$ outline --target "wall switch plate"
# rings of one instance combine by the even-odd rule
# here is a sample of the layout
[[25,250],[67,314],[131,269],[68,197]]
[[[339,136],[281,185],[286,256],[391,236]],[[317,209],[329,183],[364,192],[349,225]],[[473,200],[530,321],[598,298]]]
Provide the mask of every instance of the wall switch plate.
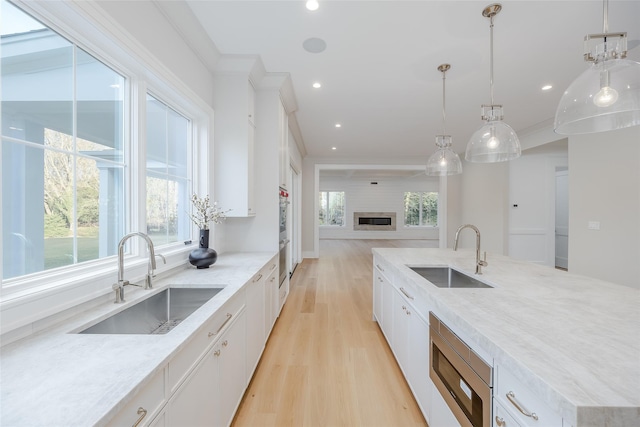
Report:
[[588,224],[588,229],[593,230],[600,230],[600,222],[598,221],[589,221]]

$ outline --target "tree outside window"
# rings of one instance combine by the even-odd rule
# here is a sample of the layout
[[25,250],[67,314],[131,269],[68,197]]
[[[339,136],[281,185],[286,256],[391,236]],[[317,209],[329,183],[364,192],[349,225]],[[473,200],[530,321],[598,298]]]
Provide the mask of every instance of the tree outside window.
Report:
[[430,226],[434,227],[438,225],[438,192],[404,192],[404,200],[405,226],[409,227],[418,226]]
[[319,225],[325,225],[344,226],[345,220],[345,196],[344,192],[322,191],[319,194]]

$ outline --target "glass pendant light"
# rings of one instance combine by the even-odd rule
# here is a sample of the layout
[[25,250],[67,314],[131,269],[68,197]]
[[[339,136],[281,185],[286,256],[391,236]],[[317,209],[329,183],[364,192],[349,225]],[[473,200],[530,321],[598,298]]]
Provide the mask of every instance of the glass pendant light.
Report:
[[493,77],[493,19],[501,10],[501,4],[492,4],[483,9],[482,16],[490,18],[490,83],[491,105],[482,105],[482,118],[486,123],[473,134],[466,148],[465,159],[470,162],[485,163],[501,162],[518,158],[521,154],[520,142],[514,130],[507,124],[503,122],[503,112],[502,105],[494,104]]
[[442,176],[453,175],[462,173],[462,165],[459,156],[451,149],[452,143],[452,137],[449,135],[445,135],[445,121],[446,117],[445,102],[445,83],[446,73],[450,68],[450,64],[443,64],[438,67],[443,77],[443,106],[442,110],[443,114],[443,135],[436,135],[436,145],[438,149],[435,153],[431,155],[427,162],[426,171],[427,175],[434,176]]
[[554,127],[555,133],[568,135],[600,132],[640,125],[640,63],[625,59],[627,52],[627,39],[626,32],[608,33],[608,0],[603,2],[603,33],[585,35],[584,60],[591,63],[590,67],[577,78],[563,94],[556,112]]

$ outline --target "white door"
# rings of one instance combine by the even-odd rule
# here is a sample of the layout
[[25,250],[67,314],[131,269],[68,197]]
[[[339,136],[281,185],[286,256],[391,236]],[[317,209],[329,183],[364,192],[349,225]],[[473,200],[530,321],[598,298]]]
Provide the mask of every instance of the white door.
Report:
[[568,170],[560,170],[556,172],[555,228],[555,266],[559,268],[568,269],[568,239],[569,233],[568,196]]

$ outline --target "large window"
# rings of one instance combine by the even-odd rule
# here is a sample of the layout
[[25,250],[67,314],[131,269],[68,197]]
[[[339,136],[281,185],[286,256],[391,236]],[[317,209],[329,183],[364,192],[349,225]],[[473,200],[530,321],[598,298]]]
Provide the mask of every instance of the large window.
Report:
[[345,222],[345,197],[344,192],[326,191],[321,191],[319,194],[319,224],[323,225],[344,226]]
[[[73,266],[117,255],[117,244],[128,231],[146,231],[157,247],[189,240],[192,228],[188,215],[195,171],[191,161],[197,143],[194,133],[204,142],[207,133],[206,124],[210,117],[203,103],[194,102],[132,59],[130,53],[115,49],[105,53],[109,61],[102,60],[98,50],[92,51],[76,40],[62,35],[5,0],[0,0],[1,74],[2,274],[3,286],[46,285],[55,268],[79,269],[92,266]],[[140,100],[130,94],[149,92]],[[146,207],[137,203],[146,197]],[[102,34],[95,37],[103,42],[106,37]],[[113,43],[102,43],[110,50]],[[146,158],[140,158],[137,153],[146,153]],[[147,112],[134,117],[137,111]]]
[[432,226],[434,227],[438,225],[438,192],[404,192],[404,222],[405,226]]
[[187,213],[190,209],[190,201],[189,156],[191,145],[190,121],[167,105],[151,95],[147,95],[147,167],[146,190],[147,231],[156,245],[188,240],[190,233],[190,223]]
[[15,277],[114,255],[117,243],[124,230],[124,100],[125,77],[9,3],[2,1],[1,32],[2,140],[2,208],[3,279]]

